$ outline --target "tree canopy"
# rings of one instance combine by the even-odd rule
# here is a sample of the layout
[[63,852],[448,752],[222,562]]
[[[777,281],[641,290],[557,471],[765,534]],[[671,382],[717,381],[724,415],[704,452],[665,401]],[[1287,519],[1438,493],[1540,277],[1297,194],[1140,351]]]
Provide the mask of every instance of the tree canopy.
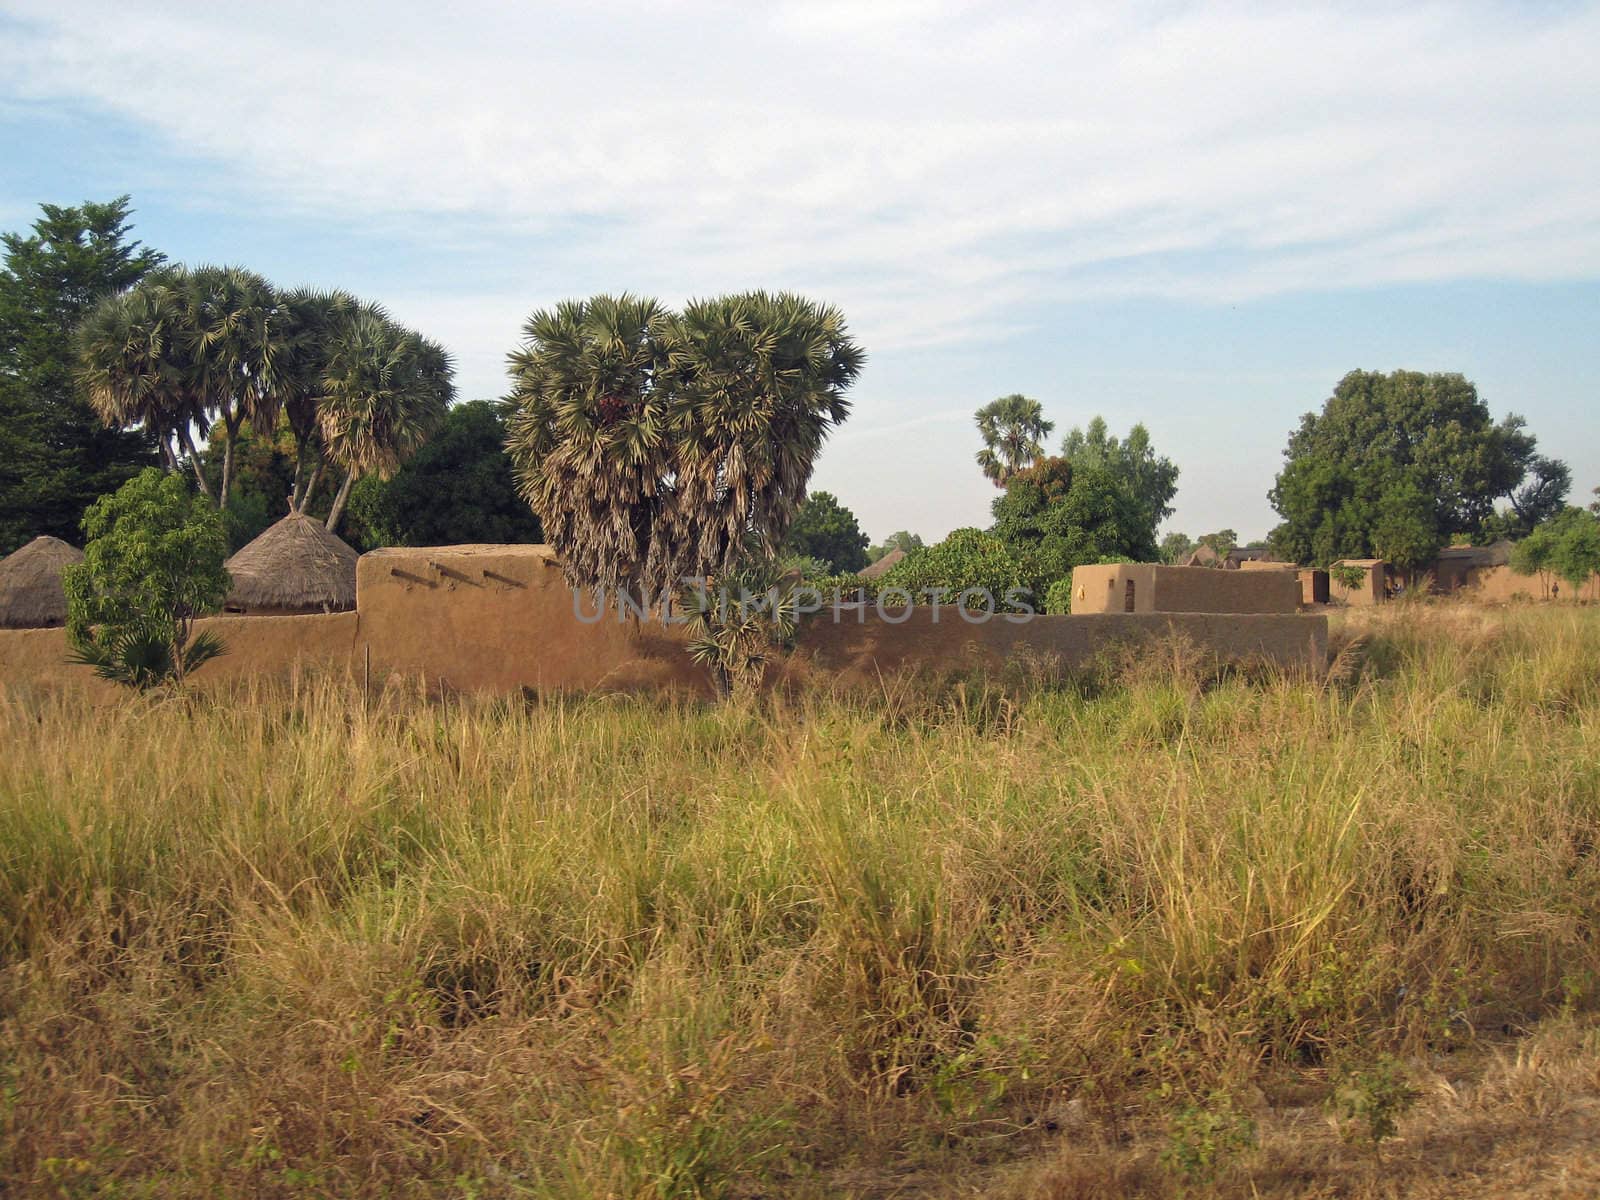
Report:
[[141,432],[107,427],[78,393],[74,379],[73,333],[81,319],[103,296],[128,288],[164,260],[162,255],[129,238],[129,200],[125,196],[114,201],[69,207],[44,204],[30,235],[4,235],[5,265],[0,271],[0,556],[42,533],[77,542],[84,509],[98,496],[112,491],[155,460],[154,443]]
[[1076,468],[1063,457],[1051,457],[1015,474],[1008,483],[1005,495],[995,500],[993,532],[1021,562],[1024,581],[1042,599],[1050,584],[1069,576],[1074,567],[1105,560],[1152,561],[1159,555],[1152,530],[1148,524],[1148,509],[1110,469],[1098,464]]
[[571,584],[656,600],[674,595],[683,579],[732,573],[748,556],[775,556],[801,503],[815,458],[829,431],[849,415],[846,393],[865,361],[837,310],[794,295],[755,292],[690,303],[680,314],[646,298],[599,296],[535,312],[525,325],[526,342],[509,357],[513,382],[507,443],[522,494],[537,514]]
[[[1565,500],[1560,465],[1537,457],[1535,439],[1516,414],[1495,423],[1472,383],[1459,374],[1351,371],[1340,382],[1320,413],[1307,413],[1289,439],[1283,467],[1268,497],[1284,520],[1272,533],[1273,549],[1293,561],[1324,564],[1343,558],[1390,557],[1399,565],[1420,565],[1457,535],[1482,535],[1500,499],[1513,499],[1533,511],[1547,510],[1557,492]],[[1519,491],[1531,470],[1535,475],[1533,491]]]
[[[916,603],[927,603],[929,594],[941,589],[946,593],[945,602],[954,602],[958,594],[969,589],[977,589],[988,594],[997,610],[1012,607],[1007,601],[1013,596],[1026,600],[1020,593],[1028,587],[1022,563],[1010,547],[993,533],[974,528],[961,528],[953,531],[940,542],[911,551],[877,582],[880,595],[888,589],[905,589]],[[989,604],[975,604],[974,609],[988,608]]]
[[[286,421],[295,447],[287,507],[305,512],[326,465],[342,468],[345,476],[326,516],[329,530],[337,528],[353,483],[367,473],[391,474],[439,425],[453,396],[453,364],[443,347],[393,321],[383,309],[340,293],[279,292],[260,276],[240,268],[163,267],[128,290],[102,299],[80,322],[75,340],[79,382],[97,413],[111,427],[140,426],[153,438],[170,470],[178,471],[186,460],[199,488],[226,510],[234,500],[234,459],[247,429],[276,432],[280,417]],[[218,469],[209,473],[193,437],[195,430],[220,444]]]
[[1565,581],[1575,589],[1581,587],[1600,570],[1600,516],[1573,505],[1537,527],[1513,548],[1511,565],[1518,573],[1541,576],[1548,591],[1551,577]]
[[516,489],[510,459],[505,450],[505,423],[498,403],[481,399],[452,407],[437,433],[386,480],[370,475],[355,485],[349,503],[349,520],[355,543],[365,546],[426,546],[471,543],[537,543],[543,540],[540,524]]
[[977,410],[975,419],[985,447],[976,454],[976,460],[987,478],[1001,488],[1018,471],[1038,460],[1044,453],[1043,439],[1053,431],[1054,423],[1044,419],[1041,402],[1019,394],[1011,394],[997,399]]
[[1152,542],[1161,523],[1173,514],[1171,502],[1176,493],[1179,469],[1169,458],[1156,455],[1144,424],[1135,424],[1124,440],[1110,435],[1105,420],[1097,415],[1085,429],[1073,428],[1063,440],[1061,456],[1075,468],[1099,467],[1110,473],[1139,505]]
[[788,533],[786,547],[792,554],[817,560],[832,574],[852,574],[868,565],[867,547],[869,539],[861,531],[854,513],[840,504],[835,496],[825,491],[810,493],[796,515]]
[[144,689],[171,680],[181,684],[188,673],[223,650],[216,638],[192,635],[193,619],[220,607],[230,584],[224,564],[227,549],[221,514],[181,477],[149,467],[113,493],[91,504],[84,518],[85,558],[65,571],[62,582],[68,599],[67,634],[80,662],[92,666],[103,678]]
[[867,556],[869,563],[876,562],[891,552],[898,549],[908,554],[914,549],[922,548],[925,544],[922,536],[903,530],[892,534],[881,543],[868,549]]

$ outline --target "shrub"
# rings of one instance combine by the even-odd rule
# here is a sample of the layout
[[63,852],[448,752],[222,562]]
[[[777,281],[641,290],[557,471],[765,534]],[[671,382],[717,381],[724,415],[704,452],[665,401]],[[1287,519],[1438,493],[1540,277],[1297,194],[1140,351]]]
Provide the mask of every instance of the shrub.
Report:
[[1025,582],[1023,566],[1020,560],[1000,538],[975,528],[962,528],[954,531],[940,543],[912,551],[879,580],[878,593],[882,594],[892,588],[901,588],[910,593],[915,603],[924,602],[930,593],[941,589],[953,601],[959,593],[972,589],[988,592],[998,605],[1019,610],[1031,600],[1031,591]]
[[68,638],[75,652],[71,661],[90,666],[104,679],[144,690],[169,681],[181,684],[189,673],[224,650],[214,635],[193,633],[193,619],[220,606],[231,582],[223,565],[228,545],[222,516],[208,501],[192,492],[184,478],[149,467],[114,493],[99,500],[86,511],[82,526],[88,540],[83,561],[69,568],[62,577],[68,600]]

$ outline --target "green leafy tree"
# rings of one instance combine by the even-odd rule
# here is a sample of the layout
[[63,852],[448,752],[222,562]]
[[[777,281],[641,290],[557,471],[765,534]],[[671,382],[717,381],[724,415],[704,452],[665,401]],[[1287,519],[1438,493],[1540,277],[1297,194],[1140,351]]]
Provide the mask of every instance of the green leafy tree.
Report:
[[179,476],[149,467],[116,491],[91,505],[82,522],[87,541],[84,560],[68,568],[62,577],[68,603],[67,634],[77,662],[92,666],[101,677],[143,690],[169,681],[180,685],[195,669],[224,651],[220,640],[209,634],[195,634],[193,620],[220,607],[230,583],[224,564],[227,548],[222,515]]
[[821,561],[830,574],[849,574],[859,571],[868,565],[867,547],[868,539],[861,531],[855,515],[829,492],[819,491],[810,494],[800,508],[789,530],[786,545],[789,553]]
[[[1501,499],[1513,499],[1533,513],[1548,506],[1553,490],[1565,495],[1561,465],[1537,458],[1535,439],[1515,414],[1495,424],[1473,385],[1460,375],[1398,371],[1386,374],[1353,370],[1342,379],[1320,413],[1308,413],[1288,441],[1284,466],[1268,496],[1284,521],[1272,533],[1272,547],[1290,561],[1317,563],[1377,555],[1381,527],[1391,542],[1404,526],[1404,545],[1414,548],[1419,532],[1431,526],[1438,545],[1460,535],[1481,535]],[[1426,497],[1433,511],[1426,519],[1414,509],[1416,495]],[[1523,487],[1531,470],[1536,479]]]
[[155,463],[155,445],[141,432],[106,427],[76,388],[73,336],[78,324],[102,297],[127,289],[162,262],[162,255],[129,238],[129,199],[125,196],[111,202],[68,207],[44,204],[29,236],[10,232],[3,237],[4,265],[0,270],[0,556],[41,534],[76,541],[83,512],[96,497],[113,491],[142,468]]
[[1173,514],[1171,502],[1176,493],[1179,470],[1170,459],[1157,455],[1151,445],[1148,431],[1143,424],[1135,424],[1124,440],[1109,435],[1106,422],[1097,415],[1085,429],[1073,428],[1063,440],[1062,457],[1075,468],[1099,467],[1109,472],[1140,505],[1153,542],[1160,524]]
[[1236,531],[1230,528],[1226,528],[1201,535],[1196,542],[1196,546],[1207,546],[1220,556],[1224,558],[1238,547],[1238,535]]
[[1017,393],[997,398],[976,411],[975,419],[985,447],[975,456],[986,477],[1001,488],[1018,471],[1038,460],[1044,453],[1043,439],[1053,431],[1054,423],[1044,419],[1040,402]]
[[[231,550],[238,550],[291,510],[289,496],[294,487],[295,445],[285,418],[280,411],[277,427],[265,436],[250,421],[243,422],[235,434],[229,504],[223,515]],[[202,472],[213,492],[219,491],[225,451],[220,424],[199,453]]]
[[813,463],[828,432],[849,414],[844,393],[860,372],[865,357],[849,337],[840,312],[793,295],[756,292],[693,303],[677,314],[645,298],[601,296],[534,313],[526,324],[526,343],[511,356],[512,390],[507,442],[522,494],[538,515],[571,584],[636,597],[673,597],[684,579],[721,576],[742,567],[750,555],[774,559],[799,507]]
[[986,593],[998,608],[1020,608],[1018,604],[1008,603],[1008,593],[1026,602],[1027,597],[1019,594],[1028,586],[1022,562],[1007,544],[992,533],[974,528],[954,530],[941,542],[911,551],[878,581],[879,594],[895,589],[905,589],[916,603],[925,603],[936,590],[945,593],[944,603],[953,603],[959,593],[973,588]]
[[1376,556],[1387,561],[1410,580],[1414,580],[1417,572],[1435,560],[1444,542],[1436,524],[1436,508],[1431,497],[1423,494],[1413,483],[1405,482],[1384,491],[1378,502],[1378,511],[1370,533],[1371,545]]
[[1020,561],[1025,584],[1041,599],[1051,583],[1068,576],[1076,566],[1103,561],[1153,561],[1158,553],[1144,504],[1130,493],[1124,481],[1101,465],[1074,468],[1065,458],[1052,457],[1015,474],[1008,483],[1005,495],[994,502],[994,533]]
[[925,544],[921,536],[907,531],[897,531],[882,543],[867,550],[868,563],[876,562],[891,552],[898,549],[908,554],[913,550],[923,548]]
[[1172,532],[1163,537],[1158,547],[1160,561],[1169,565],[1179,564],[1192,553],[1196,544],[1186,534],[1179,532]]
[[1575,590],[1585,585],[1600,569],[1600,516],[1573,505],[1535,528],[1528,536],[1513,547],[1510,564],[1515,572],[1540,578],[1546,595],[1550,595],[1552,580],[1564,580]]
[[497,403],[480,399],[452,407],[437,432],[386,481],[372,475],[362,479],[352,488],[347,517],[354,543],[369,548],[380,546],[429,546],[469,543],[537,543],[543,540],[539,522],[517,492],[505,444],[506,426]]

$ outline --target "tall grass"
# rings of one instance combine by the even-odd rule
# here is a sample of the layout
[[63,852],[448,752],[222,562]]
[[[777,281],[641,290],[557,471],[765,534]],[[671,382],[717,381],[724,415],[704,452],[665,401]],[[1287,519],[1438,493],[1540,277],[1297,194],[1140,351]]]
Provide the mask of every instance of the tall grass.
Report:
[[1437,1048],[1597,997],[1600,896],[1600,617],[1585,610],[1483,612],[1410,606],[1347,627],[1329,678],[1217,673],[1178,645],[1126,656],[1076,678],[1014,686],[902,680],[871,693],[791,693],[751,710],[604,697],[559,701],[427,700],[398,683],[368,703],[345,679],[309,678],[212,697],[136,699],[100,709],[71,698],[0,698],[0,1191],[129,1196],[297,1195],[672,1196],[869,1194],[905,1169],[938,1170],[1028,1153],[1071,1101],[1108,1129],[1205,1096],[1385,1049]]

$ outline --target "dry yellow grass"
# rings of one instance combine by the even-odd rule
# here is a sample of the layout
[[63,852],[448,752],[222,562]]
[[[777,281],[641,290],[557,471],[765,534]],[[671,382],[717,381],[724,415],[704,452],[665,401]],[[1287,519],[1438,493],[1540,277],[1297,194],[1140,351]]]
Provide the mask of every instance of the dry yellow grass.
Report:
[[[1134,656],[1073,680],[899,682],[874,695],[792,694],[749,712],[605,697],[557,702],[425,701],[397,685],[367,706],[346,680],[315,678],[208,699],[134,699],[108,710],[37,696],[0,699],[0,1192],[65,1196],[366,1195],[646,1197],[792,1195],[1476,1195],[1441,1172],[1557,1170],[1564,1130],[1592,1126],[1600,1050],[1586,1021],[1599,999],[1600,613],[1400,606],[1345,626],[1331,679],[1216,672],[1178,646]],[[1399,1136],[1376,1149],[1345,1145],[1327,1125],[1324,1102],[1337,1079],[1356,1094],[1384,1095],[1385,1079],[1421,1098],[1395,1107]],[[1497,1167],[1478,1149],[1515,1128],[1549,1138]],[[1456,1153],[1429,1141],[1428,1129],[1457,1129]]]

